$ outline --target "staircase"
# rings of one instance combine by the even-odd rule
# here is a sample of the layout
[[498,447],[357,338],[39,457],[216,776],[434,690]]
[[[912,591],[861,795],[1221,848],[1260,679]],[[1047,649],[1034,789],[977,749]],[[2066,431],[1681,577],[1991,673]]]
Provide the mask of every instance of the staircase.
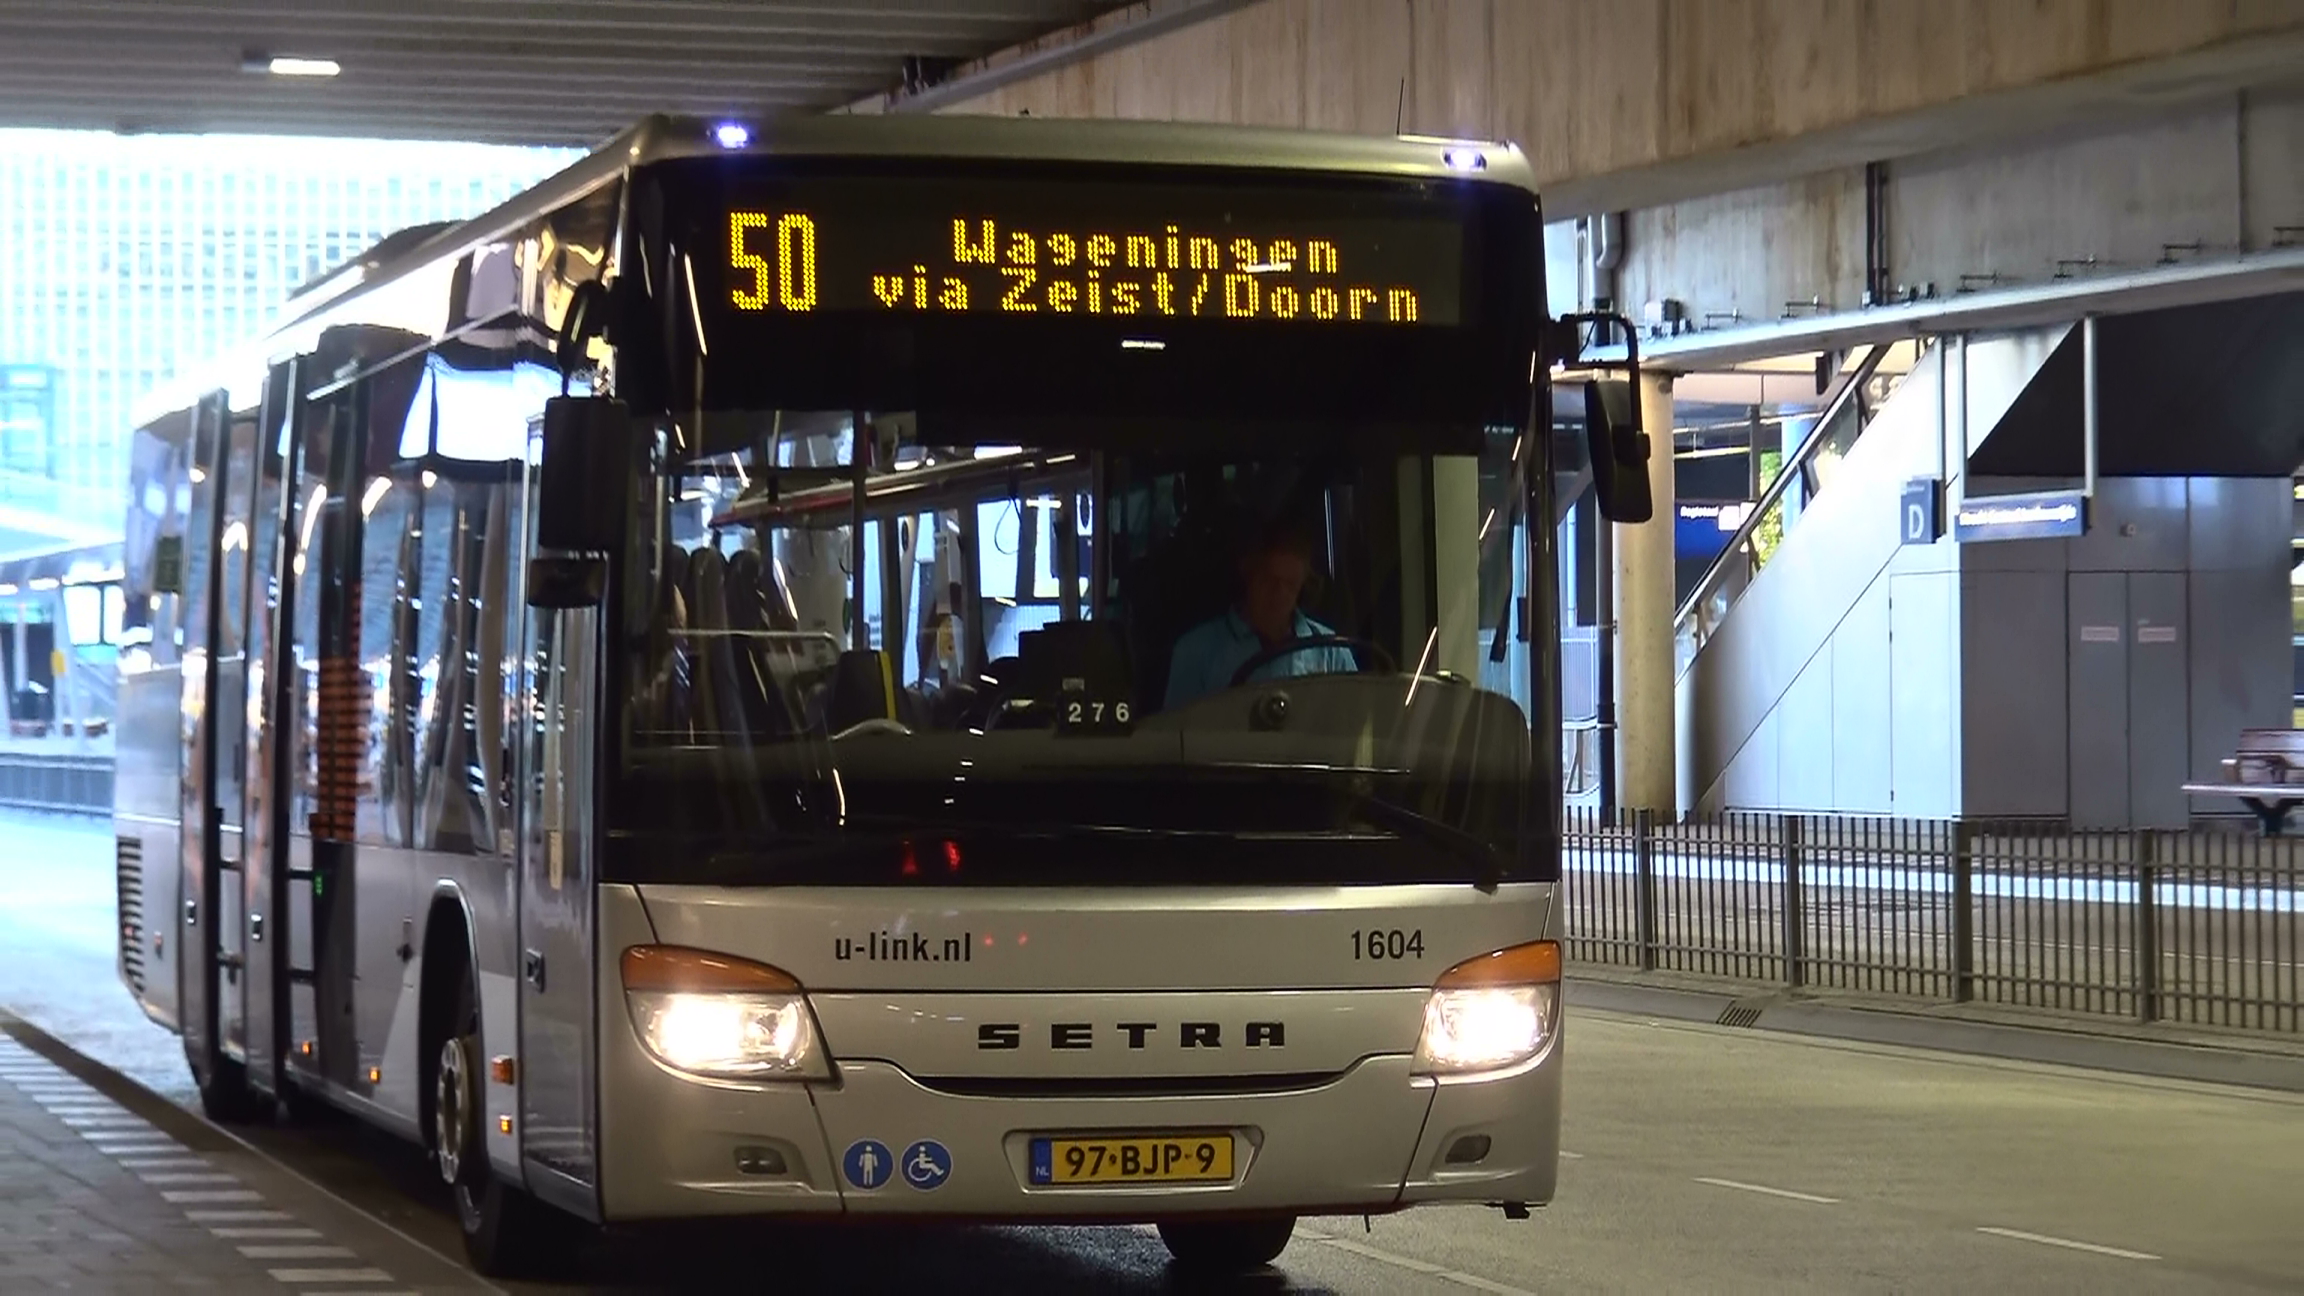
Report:
[[[1901,524],[1904,486],[1915,479],[1956,481],[1963,467],[1962,428],[1972,442],[1997,424],[2067,330],[2060,328],[1970,341],[1952,350],[1949,374],[1944,344],[1929,342],[1909,364],[1913,342],[1858,348],[1827,395],[1824,416],[1764,492],[1741,527],[1680,608],[1676,619],[1678,798],[1683,809],[1699,813],[1742,807],[1857,813],[1936,814],[1930,761],[1907,762],[1901,782],[1889,752],[1913,750],[1914,739],[1940,733],[1949,769],[1951,690],[1895,675],[1895,636],[1955,635],[1959,572],[1947,545],[1904,545]],[[1913,660],[1949,660],[1938,651]],[[1902,746],[1888,739],[1902,726]]]

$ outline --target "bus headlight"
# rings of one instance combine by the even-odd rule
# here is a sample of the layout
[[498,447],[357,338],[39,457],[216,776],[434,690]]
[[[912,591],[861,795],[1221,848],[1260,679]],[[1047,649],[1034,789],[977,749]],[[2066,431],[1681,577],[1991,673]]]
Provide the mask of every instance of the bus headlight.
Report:
[[710,952],[669,946],[638,946],[625,950],[621,963],[628,1010],[638,1038],[651,1056],[676,1071],[708,1078],[739,1080],[829,1080],[831,1072],[807,999],[797,980],[777,968]]
[[1413,1068],[1420,1075],[1463,1075],[1511,1068],[1534,1058],[1548,1046],[1558,1030],[1561,958],[1557,942],[1543,941],[1512,947],[1460,963],[1439,977],[1426,1004],[1423,1028]]

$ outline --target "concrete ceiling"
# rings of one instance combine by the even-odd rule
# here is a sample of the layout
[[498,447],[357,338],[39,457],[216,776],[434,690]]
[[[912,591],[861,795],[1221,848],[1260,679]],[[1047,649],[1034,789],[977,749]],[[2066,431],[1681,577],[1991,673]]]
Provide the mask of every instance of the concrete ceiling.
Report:
[[[910,60],[951,68],[1120,9],[1115,0],[0,0],[0,125],[162,132],[237,131],[590,146],[651,111],[752,114],[827,108],[905,86]],[[335,60],[342,73],[327,79],[281,77],[243,67],[281,56]]]

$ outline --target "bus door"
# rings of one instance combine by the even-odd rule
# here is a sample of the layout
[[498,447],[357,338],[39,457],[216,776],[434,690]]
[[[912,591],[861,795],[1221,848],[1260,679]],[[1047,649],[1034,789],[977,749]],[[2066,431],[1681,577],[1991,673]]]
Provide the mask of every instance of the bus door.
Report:
[[[594,752],[598,741],[596,651],[601,613],[595,609],[534,609],[516,592],[511,605],[520,608],[521,737],[514,755],[519,771],[519,1092],[522,1159],[529,1189],[561,1208],[597,1219],[594,927]],[[534,503],[541,430],[531,432],[519,514],[522,555],[534,554]],[[525,563],[512,564],[515,589],[525,587]]]
[[184,938],[179,944],[179,987],[183,997],[182,1032],[195,1075],[204,1083],[213,1081],[227,1059],[239,1062],[245,1045],[237,1008],[244,920],[240,879],[244,726],[239,721],[243,658],[240,641],[245,616],[247,540],[252,494],[247,488],[257,425],[253,415],[236,419],[222,392],[203,398],[195,412],[190,516],[185,571],[181,738],[186,756],[182,789]]
[[269,920],[268,938],[286,941],[289,1067],[345,1086],[354,1082],[358,1062],[354,912],[350,868],[361,763],[371,744],[352,616],[360,538],[355,386],[317,401],[299,400],[291,459],[282,465],[283,483],[293,482],[284,505],[284,629],[276,656],[284,677],[274,695],[283,705],[276,728],[287,748],[279,794],[288,801],[286,834],[277,853],[286,859],[286,912]]
[[287,860],[285,848],[286,806],[283,800],[282,690],[294,674],[288,586],[283,575],[283,535],[288,524],[285,474],[294,452],[298,364],[293,360],[270,370],[247,488],[250,497],[244,656],[245,725],[235,725],[245,758],[242,781],[242,894],[247,920],[238,1012],[248,1080],[265,1093],[282,1094],[290,975]]

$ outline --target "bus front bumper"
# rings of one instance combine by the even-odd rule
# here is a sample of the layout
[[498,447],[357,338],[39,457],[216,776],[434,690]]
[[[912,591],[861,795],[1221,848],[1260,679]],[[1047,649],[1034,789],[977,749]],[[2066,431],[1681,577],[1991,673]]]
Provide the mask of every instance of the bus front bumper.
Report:
[[[1439,1201],[1544,1204],[1553,1194],[1557,1155],[1560,1043],[1557,1037],[1536,1063],[1505,1075],[1439,1084],[1412,1075],[1406,1056],[1370,1057],[1323,1084],[1279,1093],[1073,1097],[958,1094],[931,1089],[889,1062],[846,1061],[835,1085],[736,1087],[700,1083],[667,1071],[631,1049],[608,1048],[603,1111],[629,1114],[602,1122],[602,1202],[609,1221],[817,1212],[1028,1221],[1147,1221],[1196,1214],[1357,1214]],[[1067,1137],[1153,1138],[1229,1134],[1234,1150],[1231,1179],[1216,1183],[1055,1186],[1033,1182],[1034,1140]],[[1485,1152],[1472,1162],[1460,1159],[1484,1140]]]

